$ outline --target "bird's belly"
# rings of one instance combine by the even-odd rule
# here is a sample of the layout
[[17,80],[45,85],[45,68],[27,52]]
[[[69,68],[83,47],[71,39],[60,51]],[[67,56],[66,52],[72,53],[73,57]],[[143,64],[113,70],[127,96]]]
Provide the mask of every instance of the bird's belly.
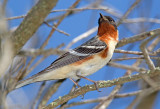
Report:
[[76,71],[70,75],[72,77],[70,78],[78,79],[77,74],[86,77],[84,76],[88,76],[94,73],[100,69],[108,63],[111,58],[112,57],[101,58],[100,56],[96,56],[94,59],[90,60],[83,64],[79,66],[76,67],[79,67],[74,69],[77,69],[73,71]]
[[[81,69],[77,74],[82,76],[86,76],[90,75],[94,73],[100,69],[107,64],[108,61],[104,60],[106,61],[102,60],[99,60],[97,64],[97,62],[93,62],[89,64],[88,64],[85,66],[81,68]],[[95,61],[97,61],[96,59]]]

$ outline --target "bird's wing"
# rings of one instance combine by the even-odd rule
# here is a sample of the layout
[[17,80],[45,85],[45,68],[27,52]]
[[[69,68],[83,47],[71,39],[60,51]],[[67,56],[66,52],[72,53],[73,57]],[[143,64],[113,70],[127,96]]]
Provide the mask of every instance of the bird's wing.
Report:
[[64,54],[57,59],[48,67],[41,72],[41,73],[45,72],[49,72],[50,71],[64,66],[67,65],[74,63],[90,56],[100,52],[106,48],[108,46],[105,43],[98,39],[98,35],[97,37],[94,37],[85,43],[78,47]]
[[37,74],[23,81],[21,81],[17,84],[16,88],[22,87],[23,86],[37,81],[41,81],[37,79],[39,78],[38,77],[43,75],[43,74],[51,71],[64,66],[77,62],[88,57],[98,53],[104,50],[107,46],[106,44],[98,39],[98,37],[95,37],[91,39],[85,43],[78,47],[64,54],[57,59],[48,67]]

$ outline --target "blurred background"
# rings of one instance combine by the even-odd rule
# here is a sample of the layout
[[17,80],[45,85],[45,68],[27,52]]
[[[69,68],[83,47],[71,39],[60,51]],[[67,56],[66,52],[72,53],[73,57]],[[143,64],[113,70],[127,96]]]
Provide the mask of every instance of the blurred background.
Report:
[[[44,48],[45,50],[54,49],[58,49],[60,52],[53,54],[48,52],[48,54],[42,53],[42,55],[35,56],[31,54],[27,54],[24,56],[16,56],[12,64],[12,68],[14,69],[19,66],[15,71],[23,73],[25,72],[23,80],[37,73],[45,68],[51,64],[59,55],[66,50],[74,48],[88,40],[97,34],[97,29],[98,23],[99,13],[109,16],[113,17],[118,24],[119,36],[119,40],[133,36],[138,34],[144,32],[159,28],[160,24],[160,10],[159,6],[160,2],[159,0],[81,0],[68,15],[62,21],[53,34]],[[12,91],[7,95],[6,104],[9,109],[35,109],[39,108],[39,104],[42,104],[43,97],[53,89],[48,89],[58,83],[57,80],[52,80],[54,81],[41,82],[30,84],[21,88]],[[65,14],[68,8],[74,4],[76,0],[58,0],[57,4],[52,10],[43,23],[36,32],[28,41],[22,49],[23,51],[31,50],[35,50],[40,48],[44,43],[48,37],[52,29],[52,26],[56,24],[63,14]],[[24,18],[23,16],[27,14],[30,10],[39,0],[8,0],[6,3],[6,12],[5,16],[7,20],[7,29],[12,32],[20,25]],[[114,67],[109,65],[104,67],[92,75],[87,77],[95,81],[104,80],[111,80],[116,78],[121,77],[125,74],[127,70],[122,68]],[[108,96],[115,87],[115,86],[106,88],[99,89],[103,92],[91,91],[86,93],[83,100],[80,96],[68,101],[68,103],[77,102],[90,99],[95,99]],[[70,92],[74,84],[68,79],[63,81],[61,85],[56,85],[57,89],[54,94],[51,94],[47,104],[49,104],[56,99],[65,95]],[[106,109],[126,109],[134,102],[138,95],[134,96],[115,98]],[[142,81],[136,81],[125,83],[118,92],[119,94],[133,92],[144,88],[145,87],[149,87],[146,82]],[[146,99],[151,99],[150,103],[152,109],[160,109],[160,93],[156,92]],[[133,66],[136,62],[141,67],[148,68],[144,60],[136,59],[129,60],[117,61],[115,63],[128,65]],[[140,51],[140,47],[141,41],[136,42],[128,44],[118,49],[133,51]],[[81,105],[70,107],[67,109],[91,109],[98,105],[98,102],[94,102]],[[133,108],[142,109],[149,103],[145,100],[145,105],[142,103],[144,98],[137,100],[133,107]],[[122,53],[114,53],[112,60],[119,58],[129,57],[136,56],[131,54],[130,55]],[[150,51],[153,51],[159,48],[159,43],[160,39],[159,36],[154,40],[159,40],[155,45]],[[82,86],[88,85],[92,83],[83,79],[78,83]],[[121,21],[119,20],[126,14],[127,10],[129,13],[126,18]],[[76,37],[80,37],[80,40],[76,41],[75,43],[71,43]],[[158,60],[154,60],[154,65],[159,66],[160,65]],[[37,95],[41,89],[42,92],[38,98],[37,96]],[[132,6],[134,8],[130,11],[128,11]],[[151,42],[147,45],[149,46],[154,43]],[[132,72],[133,75],[139,72]],[[91,34],[87,32],[91,30]],[[88,34],[85,37],[84,33]],[[2,26],[0,29],[4,29]],[[17,74],[14,74],[13,77]]]

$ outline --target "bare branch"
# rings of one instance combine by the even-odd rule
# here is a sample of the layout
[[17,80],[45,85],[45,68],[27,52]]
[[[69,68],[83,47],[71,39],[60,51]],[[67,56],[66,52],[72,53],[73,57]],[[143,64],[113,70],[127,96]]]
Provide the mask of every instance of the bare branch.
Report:
[[95,32],[95,30],[96,32],[98,27],[95,27],[82,34],[78,36],[71,41],[66,48],[67,49],[69,49],[72,45],[85,38],[89,36]]
[[[79,102],[75,102],[67,104],[60,108],[57,109],[63,109],[74,106],[79,105],[88,104],[89,103],[93,103],[100,102],[108,98],[108,96],[106,97],[100,97],[96,99],[92,99],[86,100]],[[131,93],[117,94],[116,93],[115,98],[119,98],[123,97],[134,96],[139,94],[143,92],[143,90],[138,90],[140,91],[131,92]],[[148,90],[148,89],[147,88],[147,90]]]
[[[48,42],[52,35],[55,31],[55,30],[53,27],[48,36],[40,48],[41,49],[43,49],[48,43]],[[59,25],[64,19],[66,17],[70,14],[70,11],[67,11],[66,13],[62,15],[62,16],[55,25],[55,27],[56,29]],[[78,4],[80,1],[81,0],[76,0],[78,1],[74,1],[76,2],[70,7],[71,9],[78,5]],[[33,62],[35,58],[36,57],[32,58],[26,67],[25,72],[27,68],[28,69],[32,62]],[[26,72],[23,76],[23,77],[29,73],[31,72]],[[33,65],[35,66],[31,68],[33,68],[37,66],[39,64],[35,64],[37,65]],[[42,57],[44,58],[39,61],[40,62],[46,57]],[[32,70],[27,70],[29,71],[33,70],[31,69]]]
[[32,105],[32,109],[36,109],[37,105],[38,102],[45,88],[45,82],[43,82],[40,87],[39,90],[39,91]]
[[44,21],[44,22],[47,26],[52,28],[53,29],[54,29],[60,33],[64,34],[65,35],[69,36],[71,35],[63,31],[58,29],[54,26],[52,26],[48,23]]
[[141,0],[136,0],[127,11],[119,21],[117,24],[118,27],[122,22],[124,18],[125,19],[129,14],[137,5]]
[[[59,25],[64,19],[65,18],[71,13],[71,11],[67,11],[58,21],[55,25],[55,27],[56,29]],[[55,29],[53,28],[47,38],[44,42],[42,46],[40,47],[43,48],[48,44],[48,42],[52,35],[55,31]],[[68,9],[72,9],[77,6],[80,1],[81,0],[76,0],[75,3]]]
[[142,33],[139,34],[131,37],[120,40],[118,44],[117,43],[117,47],[121,47],[125,45],[130,43],[134,43],[134,42],[143,40],[148,37],[152,36],[156,36],[160,34],[160,29],[156,29],[154,30]]
[[[146,72],[148,73],[141,73],[130,76],[125,76],[117,79],[105,81],[100,81],[96,82],[98,83],[98,86],[99,88],[110,87],[114,85],[124,84],[124,83],[137,80],[141,79],[142,76],[147,75],[152,77],[153,76],[159,75],[160,74],[160,70],[158,67],[154,72],[148,71]],[[53,108],[58,106],[58,105],[62,104],[67,101],[78,96],[86,93],[87,92],[91,91],[96,90],[96,88],[94,84],[90,85],[88,85],[78,89],[75,91],[56,100],[54,101],[44,108],[45,109],[53,109]]]
[[57,91],[59,87],[64,81],[66,79],[62,80],[58,80],[55,84],[53,84],[47,89],[47,92],[46,90],[44,94],[43,92],[44,95],[41,101],[40,102],[39,106],[37,107],[40,109],[45,106],[48,101],[55,92],[57,92]]
[[151,37],[145,41],[141,43],[143,44],[140,45],[141,52],[142,51],[147,64],[148,64],[149,68],[154,71],[155,67],[152,61],[149,56],[148,52],[145,46],[147,45],[149,41],[150,41],[157,36],[153,36]]
[[[121,61],[133,59],[144,59],[144,56],[140,56],[142,57],[130,57],[122,58],[112,59],[113,63],[115,61]],[[160,60],[160,57],[150,57],[151,59]]]
[[43,49],[33,49],[25,50],[21,50],[18,55],[23,56],[34,56],[32,57],[36,56],[41,55],[47,56],[52,55],[61,55],[66,52],[68,51],[57,49],[58,48],[52,49],[53,48],[45,50]]
[[115,67],[121,68],[124,69],[133,71],[142,72],[146,71],[146,69],[144,68],[135,67],[126,65],[124,65],[112,62],[109,62],[108,65]]
[[93,108],[96,109],[107,109],[105,108],[109,106],[108,105],[113,101],[113,99],[120,89],[122,85],[117,85],[107,98],[102,101],[95,107]]
[[19,51],[24,45],[32,36],[43,22],[46,17],[50,12],[52,8],[56,5],[57,1],[58,0],[39,0],[37,4],[30,10],[27,16],[26,16],[21,24],[16,30],[13,34],[12,37],[12,39],[14,43],[15,53],[18,53]]

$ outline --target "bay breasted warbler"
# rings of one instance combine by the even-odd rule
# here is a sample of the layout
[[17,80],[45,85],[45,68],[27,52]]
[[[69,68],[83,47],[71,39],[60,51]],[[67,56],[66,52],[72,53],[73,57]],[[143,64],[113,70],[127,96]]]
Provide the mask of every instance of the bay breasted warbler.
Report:
[[79,85],[72,79],[78,79],[83,78],[88,80],[94,83],[98,91],[98,88],[96,82],[85,77],[94,73],[100,69],[108,63],[112,57],[116,45],[118,41],[118,32],[116,24],[114,20],[109,16],[103,16],[100,12],[100,17],[98,21],[99,26],[97,35],[86,42],[80,46],[74,49],[67,52],[62,55],[57,59],[49,66],[37,74],[25,80],[19,82],[16,87],[17,88],[21,87],[28,84],[40,81],[53,80],[68,78],[70,78],[78,87]]

